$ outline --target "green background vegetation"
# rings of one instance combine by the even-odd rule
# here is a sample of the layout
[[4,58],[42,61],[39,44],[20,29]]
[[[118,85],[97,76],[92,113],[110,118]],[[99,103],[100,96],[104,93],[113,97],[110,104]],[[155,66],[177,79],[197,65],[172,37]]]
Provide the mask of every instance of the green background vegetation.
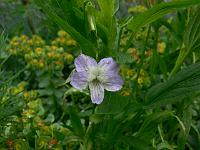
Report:
[[[163,149],[197,150],[200,146],[200,64],[200,15],[199,0],[173,0],[169,1],[157,0],[36,0],[1,0],[0,5],[0,150],[12,149],[21,150],[35,149],[40,150],[50,149],[61,150],[75,149],[88,150],[140,150]],[[67,80],[74,68],[74,60],[81,52],[99,60],[105,57],[113,57],[120,66],[120,73],[124,80],[123,88],[116,93],[106,92],[103,104],[95,105],[91,103],[89,90],[80,91],[72,87]]]

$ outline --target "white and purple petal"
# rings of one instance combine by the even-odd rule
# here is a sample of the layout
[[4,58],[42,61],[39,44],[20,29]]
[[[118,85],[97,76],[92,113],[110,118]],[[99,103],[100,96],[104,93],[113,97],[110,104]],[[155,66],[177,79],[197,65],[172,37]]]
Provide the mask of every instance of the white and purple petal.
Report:
[[104,69],[105,70],[109,71],[118,72],[119,68],[116,62],[110,57],[106,58],[101,59],[99,63],[98,62],[98,66]]
[[97,104],[103,103],[102,102],[104,98],[104,88],[103,86],[100,82],[96,81],[92,81],[94,82],[90,82],[89,85],[90,92],[91,96],[92,103]]
[[75,71],[72,75],[70,79],[71,80],[70,83],[74,88],[80,89],[84,89],[88,86],[88,82],[87,79],[88,81],[87,77],[87,75],[88,77],[87,72],[83,71],[77,72]]
[[124,83],[122,79],[117,73],[112,71],[107,71],[109,72],[105,72],[104,75],[104,88],[108,91],[117,91],[121,89],[123,84]]
[[77,72],[86,71],[87,72],[88,71],[90,67],[95,66],[97,66],[97,63],[95,59],[91,57],[87,56],[83,54],[79,55],[75,60],[75,64],[76,70]]

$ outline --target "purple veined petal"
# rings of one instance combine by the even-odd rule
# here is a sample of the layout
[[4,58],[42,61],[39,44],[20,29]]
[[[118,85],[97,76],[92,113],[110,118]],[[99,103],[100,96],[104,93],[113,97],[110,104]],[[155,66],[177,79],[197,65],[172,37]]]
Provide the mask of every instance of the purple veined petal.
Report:
[[75,64],[76,70],[78,72],[84,71],[88,71],[89,67],[93,66],[97,66],[97,63],[95,59],[91,57],[87,56],[83,54],[79,55],[75,60]]
[[103,103],[102,102],[104,98],[104,88],[103,86],[100,82],[96,81],[92,81],[94,82],[90,82],[89,85],[90,92],[91,96],[92,103],[97,104]]
[[107,70],[111,71],[118,72],[119,68],[117,64],[113,59],[114,58],[108,57],[110,58],[105,58],[101,59],[99,63],[98,64],[99,66]]
[[78,72],[75,71],[72,75],[70,79],[70,83],[74,88],[81,89],[85,89],[87,86],[88,85],[87,80],[87,72],[84,71]]
[[109,71],[104,73],[104,77],[106,82],[104,82],[104,88],[108,91],[117,91],[121,89],[123,84],[124,83],[122,79],[117,73],[112,71]]

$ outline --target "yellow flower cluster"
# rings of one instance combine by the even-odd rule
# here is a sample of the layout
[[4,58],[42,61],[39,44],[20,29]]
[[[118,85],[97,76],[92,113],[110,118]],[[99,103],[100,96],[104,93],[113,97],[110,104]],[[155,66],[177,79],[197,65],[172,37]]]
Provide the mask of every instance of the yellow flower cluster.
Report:
[[134,60],[135,61],[137,62],[135,63],[139,63],[140,61],[140,55],[137,49],[135,48],[129,48],[127,52],[128,53],[131,55]]
[[29,101],[33,100],[37,98],[38,94],[36,90],[33,90],[29,91],[25,91],[23,92],[23,96],[24,100]]
[[135,36],[135,39],[141,41],[145,40],[147,36],[147,30],[142,30],[138,32],[137,32]]
[[137,77],[137,71],[126,66],[122,66],[120,70],[121,70],[121,73],[125,80],[125,84],[124,84],[122,89],[120,93],[123,96],[130,96],[132,92],[131,89],[132,89],[131,86],[130,81],[136,81],[137,79],[137,82],[140,88],[145,87],[146,87],[150,86],[151,82],[150,78],[147,72],[143,69],[141,69],[139,75],[138,80]]
[[120,94],[123,96],[130,96],[132,92],[129,87],[129,90],[128,88],[124,88],[122,89]]
[[10,40],[8,50],[9,51],[11,55],[23,55],[32,51],[32,48],[45,45],[45,44],[44,40],[40,37],[36,35],[32,35],[34,36],[30,39],[28,36],[24,35],[19,36],[21,37],[17,36],[14,37]]
[[135,70],[132,69],[126,66],[122,66],[120,69],[121,73],[125,80],[125,84],[124,84],[122,89],[120,93],[122,96],[130,96],[132,92],[130,86],[129,82],[134,80],[135,79],[137,74],[136,74]]
[[59,37],[52,41],[51,40],[51,45],[47,45],[45,41],[39,36],[35,35],[30,38],[25,35],[21,35],[20,37],[17,36],[11,39],[8,47],[8,51],[11,55],[22,56],[29,66],[30,66],[37,69],[42,69],[46,67],[46,68],[56,70],[62,70],[64,66],[65,63],[70,64],[73,60],[74,58],[72,54],[65,52],[65,49],[69,47],[70,46],[76,46],[76,42],[64,31],[59,31],[58,34]]
[[58,46],[64,46],[62,47],[68,46],[66,47],[73,46],[77,46],[77,42],[73,39],[72,39],[68,33],[62,30],[61,29],[58,33],[58,37],[50,43],[53,45]]
[[8,93],[11,95],[16,95],[23,92],[25,89],[25,87],[27,83],[25,82],[21,82],[16,86],[11,87],[8,89]]
[[[33,118],[36,116],[37,116],[37,114],[40,110],[38,109],[42,108],[40,106],[42,105],[41,100],[42,99],[37,98],[37,96],[35,95],[36,97],[32,98],[27,104],[27,107],[23,110],[22,114],[22,118],[25,123],[28,119]],[[31,94],[30,96],[32,96]],[[37,95],[37,92],[36,93]]]
[[138,83],[141,87],[146,86],[146,87],[150,86],[151,82],[150,78],[145,70],[141,69],[140,72],[139,76],[137,80]]
[[47,46],[47,45],[42,48],[43,47],[38,47],[36,48],[31,52],[25,55],[25,59],[29,64],[35,68],[45,68],[43,67],[53,68],[57,70],[59,70],[63,69],[65,63],[71,63],[73,60],[73,55],[65,52],[64,51],[63,47],[49,46]]

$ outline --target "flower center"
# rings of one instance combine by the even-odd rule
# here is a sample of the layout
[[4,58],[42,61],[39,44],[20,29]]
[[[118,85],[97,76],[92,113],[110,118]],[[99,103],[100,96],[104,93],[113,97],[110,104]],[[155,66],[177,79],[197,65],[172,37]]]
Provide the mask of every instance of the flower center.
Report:
[[103,69],[99,67],[92,67],[88,70],[89,74],[89,77],[88,78],[89,82],[96,80],[100,82],[102,82],[102,75]]

